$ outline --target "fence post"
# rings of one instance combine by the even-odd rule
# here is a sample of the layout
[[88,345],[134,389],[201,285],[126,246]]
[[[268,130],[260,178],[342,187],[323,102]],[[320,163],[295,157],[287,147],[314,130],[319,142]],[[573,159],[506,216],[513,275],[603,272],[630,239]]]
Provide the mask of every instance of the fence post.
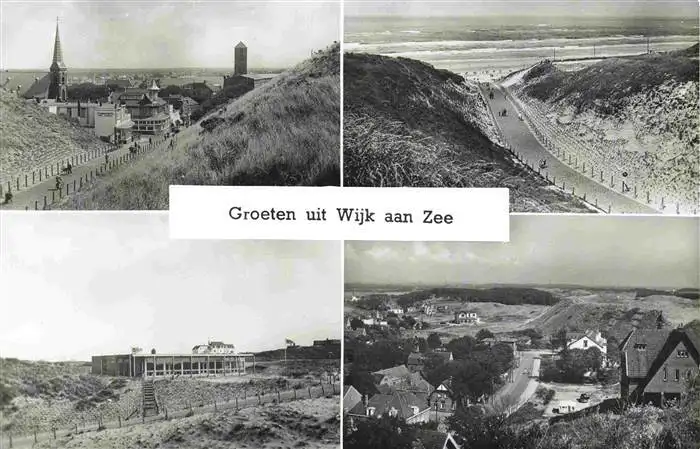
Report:
[[[73,190],[75,193],[76,189],[76,181],[74,178],[73,183]],[[81,179],[82,181],[82,178]]]
[[279,389],[277,389],[278,403],[282,402],[281,401],[281,398]]
[[565,181],[563,181],[562,184],[562,190],[565,190]]
[[609,205],[608,210],[608,214],[612,213],[611,212],[611,205]]
[[309,398],[311,398],[311,388],[309,385],[308,388]]
[[39,182],[43,181],[42,180],[42,170],[37,171],[39,172]]
[[47,207],[47,197],[45,194],[43,198],[44,202],[44,207],[43,205],[44,211]]
[[635,184],[634,189],[634,198],[636,199],[638,196],[637,191],[637,187]]
[[35,200],[35,210],[38,210],[38,200]]
[[322,383],[320,384],[322,391],[322,395],[325,396],[325,390],[323,385]]
[[55,201],[55,192],[57,191],[53,190],[52,191],[52,205]]
[[647,190],[646,194],[647,202],[648,203],[652,202],[650,200],[650,193]]
[[680,205],[681,204],[677,203],[676,208],[676,213],[679,214],[680,214]]
[[572,195],[575,195],[575,187],[572,187]]
[[21,190],[20,189],[20,179],[18,176],[16,184],[17,186],[17,191]]
[[614,175],[611,174],[610,187],[614,187]]
[[664,197],[661,198],[661,202],[660,206],[662,210],[665,209],[664,198]]

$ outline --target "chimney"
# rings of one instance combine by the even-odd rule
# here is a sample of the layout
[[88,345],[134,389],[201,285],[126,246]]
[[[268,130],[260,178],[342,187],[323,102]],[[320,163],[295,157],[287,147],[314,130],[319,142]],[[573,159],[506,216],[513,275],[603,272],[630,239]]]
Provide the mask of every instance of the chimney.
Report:
[[366,408],[368,404],[368,400],[367,395],[363,394],[362,397],[362,402],[364,407]]

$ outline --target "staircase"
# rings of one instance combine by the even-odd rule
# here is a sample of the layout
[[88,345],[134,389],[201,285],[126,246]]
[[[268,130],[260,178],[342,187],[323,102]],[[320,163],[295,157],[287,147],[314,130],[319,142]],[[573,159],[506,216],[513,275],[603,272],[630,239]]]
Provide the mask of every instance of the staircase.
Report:
[[159,409],[156,398],[155,394],[154,381],[152,380],[144,379],[142,388],[143,402],[142,411],[143,409],[143,417],[154,416],[159,414]]

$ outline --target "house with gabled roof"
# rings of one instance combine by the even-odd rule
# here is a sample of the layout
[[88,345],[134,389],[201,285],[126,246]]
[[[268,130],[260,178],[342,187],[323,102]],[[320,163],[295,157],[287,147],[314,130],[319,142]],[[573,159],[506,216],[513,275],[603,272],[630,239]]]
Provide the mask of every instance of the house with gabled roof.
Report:
[[401,365],[393,367],[373,372],[372,375],[374,377],[376,385],[393,385],[395,386],[404,383],[411,373],[405,365]]
[[343,405],[343,409],[344,413],[346,413],[362,401],[362,395],[351,385],[347,386],[344,386],[344,392],[342,401]]
[[429,430],[419,430],[416,435],[416,439],[413,445],[413,449],[460,449],[460,447],[455,440],[452,434]]
[[603,338],[600,331],[593,331],[589,330],[583,333],[568,333],[568,339],[566,348],[570,350],[573,349],[579,349],[586,350],[595,347],[605,356],[607,353],[607,339]]
[[450,378],[442,382],[428,397],[429,404],[432,409],[442,412],[455,412],[457,401],[452,388],[452,379]]
[[621,369],[621,397],[632,402],[653,404],[663,406],[667,401],[680,398],[687,393],[690,380],[700,373],[700,338],[690,329],[669,329],[660,326],[656,329],[635,329],[630,332],[620,345]]
[[426,399],[412,392],[396,390],[390,394],[377,394],[356,404],[348,413],[349,418],[379,418],[385,415],[405,419],[408,424],[413,424],[423,422],[428,422],[429,418],[428,414],[430,410]]

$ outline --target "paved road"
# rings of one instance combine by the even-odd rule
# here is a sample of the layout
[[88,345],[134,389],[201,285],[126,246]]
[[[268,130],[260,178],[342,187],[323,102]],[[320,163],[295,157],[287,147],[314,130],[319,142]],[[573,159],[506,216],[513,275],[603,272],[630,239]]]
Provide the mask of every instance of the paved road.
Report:
[[[0,209],[28,210],[44,210],[44,200],[49,210],[52,204],[59,202],[68,195],[74,194],[75,189],[80,189],[80,178],[85,182],[96,176],[101,169],[106,173],[107,169],[114,170],[113,165],[105,167],[105,157],[101,156],[93,159],[81,165],[73,166],[72,174],[62,175],[64,186],[60,192],[56,189],[55,176],[50,177],[45,181],[13,192],[12,203],[0,205]],[[120,158],[129,157],[129,143],[114,151],[108,153],[109,163],[113,164]],[[147,149],[147,140],[141,143],[141,147],[147,152],[164,148],[168,143],[157,144],[154,138],[154,144]],[[130,160],[123,163],[130,164]]]
[[[605,186],[588,177],[583,175],[559,160],[542,146],[523,120],[519,119],[513,104],[505,97],[502,87],[492,85],[495,95],[494,99],[486,101],[493,113],[494,117],[506,140],[514,151],[520,154],[522,160],[537,168],[540,160],[545,159],[547,163],[547,168],[541,170],[541,175],[551,180],[556,179],[556,185],[560,187],[564,184],[564,190],[570,193],[574,188],[574,193],[578,196],[586,195],[586,201],[592,204],[597,204],[600,209],[606,212],[617,213],[639,213],[654,214],[659,212],[652,208]],[[499,116],[497,111],[507,110],[507,115],[503,117]],[[482,87],[488,100],[488,94],[483,86]]]
[[535,351],[528,351],[524,352],[519,352],[518,362],[516,367],[512,370],[511,375],[507,380],[505,385],[499,389],[489,402],[496,408],[504,408],[507,414],[511,414],[526,402],[534,393],[538,384],[538,380],[529,376],[531,371],[534,359],[539,356],[539,352]]

